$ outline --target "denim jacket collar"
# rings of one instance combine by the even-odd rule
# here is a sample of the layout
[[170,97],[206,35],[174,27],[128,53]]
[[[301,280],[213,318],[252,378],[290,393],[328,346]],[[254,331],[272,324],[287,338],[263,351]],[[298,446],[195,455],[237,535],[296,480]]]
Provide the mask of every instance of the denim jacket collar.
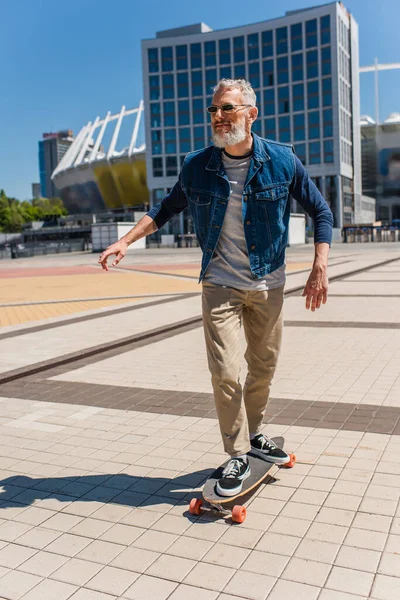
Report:
[[[265,162],[270,159],[270,157],[263,146],[260,139],[256,134],[252,133],[253,141],[253,158],[256,162],[261,163]],[[213,171],[220,171],[222,160],[222,149],[214,146],[210,159],[206,167],[206,170]]]

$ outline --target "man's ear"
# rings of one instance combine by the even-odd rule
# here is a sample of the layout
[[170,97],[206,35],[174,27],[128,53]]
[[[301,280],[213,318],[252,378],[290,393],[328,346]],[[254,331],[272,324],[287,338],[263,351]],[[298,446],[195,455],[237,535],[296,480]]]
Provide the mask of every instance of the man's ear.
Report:
[[257,107],[253,107],[249,109],[249,114],[252,123],[257,119],[258,113],[258,109]]

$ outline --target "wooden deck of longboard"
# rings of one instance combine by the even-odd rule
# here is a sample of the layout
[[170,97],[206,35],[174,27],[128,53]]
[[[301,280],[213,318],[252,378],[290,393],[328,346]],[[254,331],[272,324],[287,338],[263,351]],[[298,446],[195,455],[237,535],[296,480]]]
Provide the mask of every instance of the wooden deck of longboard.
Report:
[[[230,459],[213,472],[206,482],[203,489],[202,494],[205,501],[211,504],[225,504],[230,503],[242,497],[250,494],[269,474],[272,469],[278,466],[274,463],[268,462],[257,456],[250,453],[248,456],[251,470],[250,476],[244,481],[241,493],[234,496],[226,497],[220,495],[216,493],[215,488],[216,482],[222,477],[222,472]],[[284,442],[284,437],[277,437],[272,439],[278,447],[283,448]]]

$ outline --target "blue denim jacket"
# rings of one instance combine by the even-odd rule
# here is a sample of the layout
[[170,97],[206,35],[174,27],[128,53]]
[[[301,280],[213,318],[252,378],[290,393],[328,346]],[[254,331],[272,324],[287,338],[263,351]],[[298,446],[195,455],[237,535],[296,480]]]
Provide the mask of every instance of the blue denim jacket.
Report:
[[[331,243],[333,218],[330,208],[308,175],[301,162],[295,155],[292,146],[262,139],[253,133],[253,153],[242,197],[242,217],[251,271],[253,279],[259,279],[284,264],[290,213],[290,195],[294,198],[313,219],[315,233],[314,242]],[[211,146],[202,150],[190,153],[185,158],[178,181],[168,195],[147,213],[155,222],[159,229],[174,216],[189,206],[196,235],[203,252],[203,256],[199,281],[203,278],[216,249],[230,194],[230,185],[223,166],[221,149]]]

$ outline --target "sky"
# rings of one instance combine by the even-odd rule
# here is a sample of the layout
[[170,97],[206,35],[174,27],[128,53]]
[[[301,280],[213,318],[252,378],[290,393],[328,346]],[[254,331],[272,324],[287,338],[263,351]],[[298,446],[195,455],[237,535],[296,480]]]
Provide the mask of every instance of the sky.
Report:
[[[109,111],[118,112],[122,105],[132,108],[138,105],[142,95],[141,40],[155,37],[157,31],[202,22],[214,29],[234,27],[280,17],[287,11],[314,6],[323,2],[304,0],[260,0],[256,2],[241,0],[192,2],[185,0],[72,0],[61,2],[49,0],[0,0],[1,28],[0,75],[0,187],[9,195],[23,200],[31,198],[31,183],[39,181],[38,144],[43,132],[71,129],[77,134],[82,126],[99,115],[103,117]],[[343,3],[359,23],[360,65],[372,65],[376,56],[381,63],[400,62],[400,51],[398,25],[400,18],[400,0],[347,0]],[[385,119],[391,112],[400,111],[400,70],[380,72],[380,119]],[[361,74],[361,114],[375,115],[373,74]]]

